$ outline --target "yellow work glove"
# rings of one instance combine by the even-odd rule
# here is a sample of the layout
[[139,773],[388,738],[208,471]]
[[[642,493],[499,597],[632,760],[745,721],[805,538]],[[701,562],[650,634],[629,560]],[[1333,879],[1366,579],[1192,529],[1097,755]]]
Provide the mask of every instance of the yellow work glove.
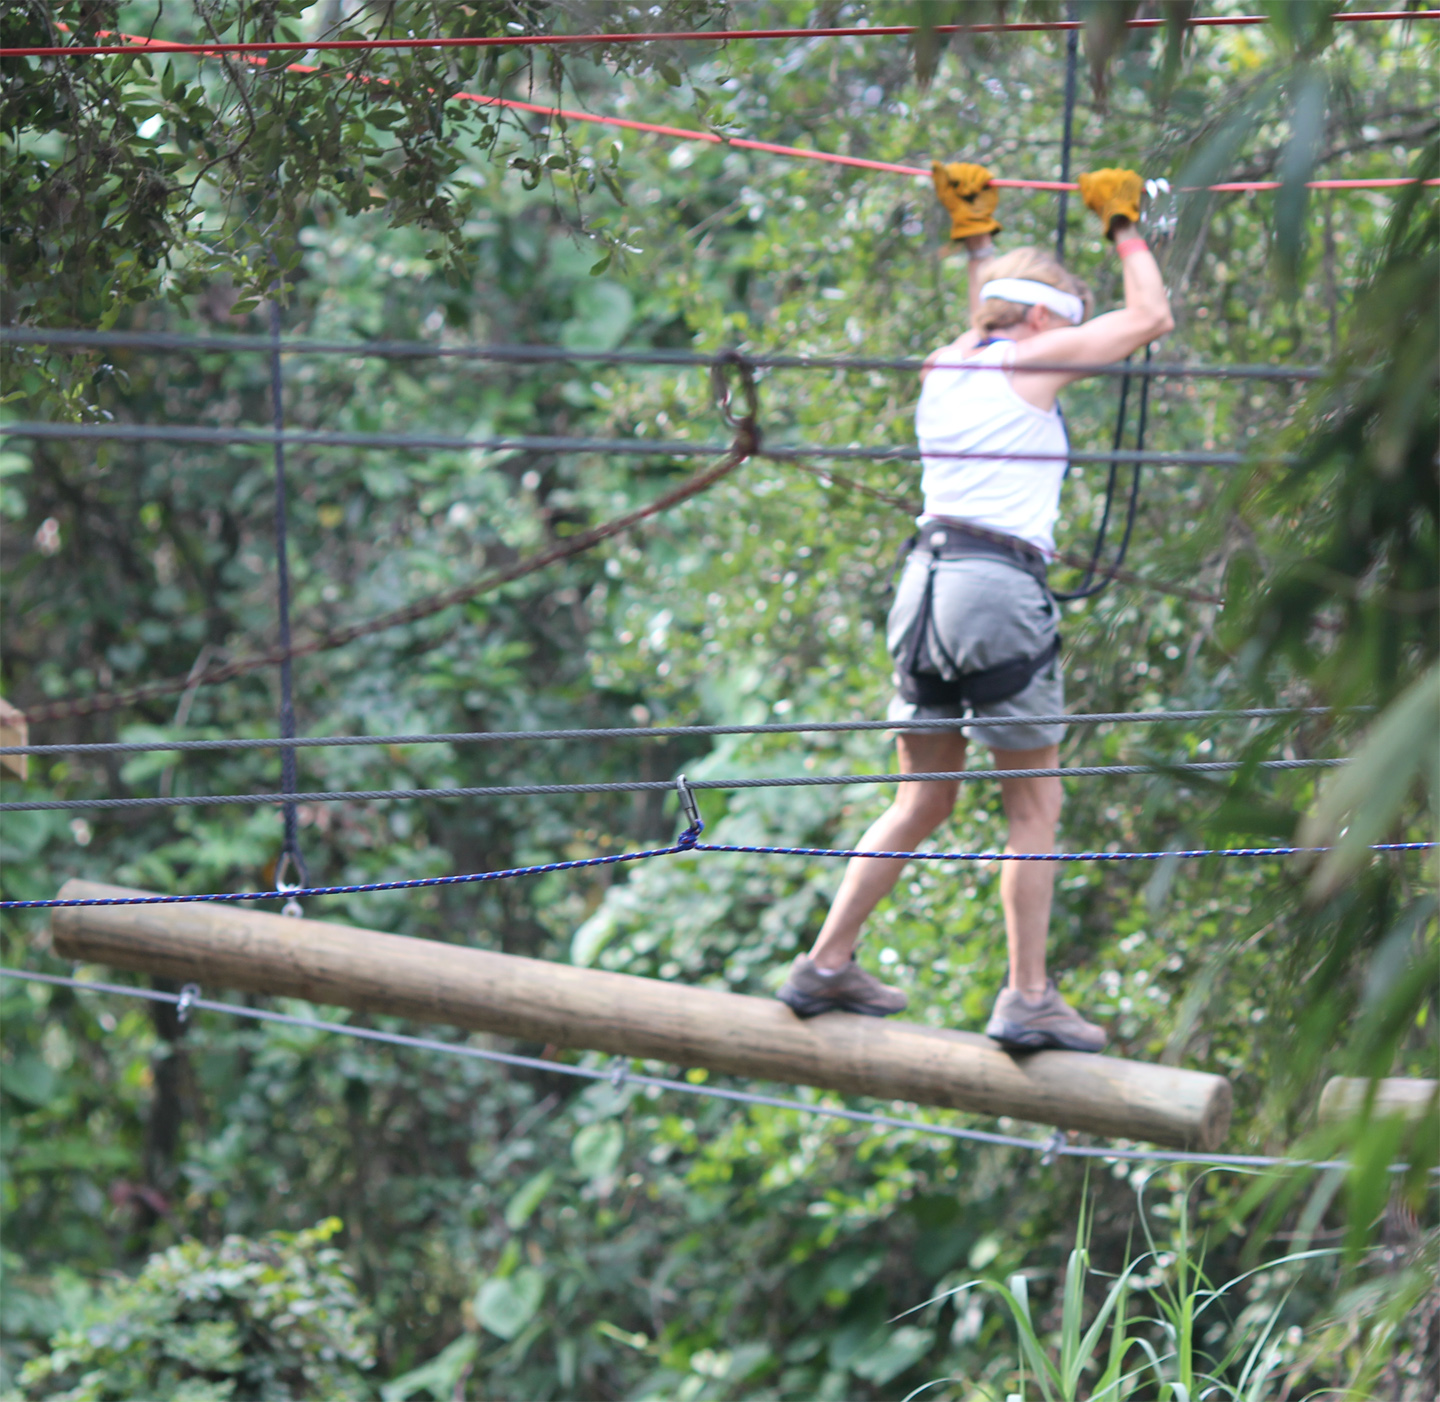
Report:
[[991,173],[982,165],[966,163],[942,163],[937,161],[932,164],[932,174],[937,195],[952,217],[951,240],[958,241],[974,236],[998,232],[1002,226],[993,216],[998,202],[998,193],[991,184]]
[[1116,221],[1122,219],[1138,225],[1142,184],[1140,175],[1126,169],[1103,169],[1078,176],[1079,191],[1087,207],[1099,215],[1107,238],[1114,239],[1113,226]]

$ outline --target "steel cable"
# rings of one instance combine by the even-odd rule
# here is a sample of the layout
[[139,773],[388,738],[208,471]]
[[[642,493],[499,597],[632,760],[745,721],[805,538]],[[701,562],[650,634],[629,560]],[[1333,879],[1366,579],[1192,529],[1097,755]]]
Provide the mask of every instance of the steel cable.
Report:
[[1208,1154],[1183,1151],[1073,1145],[1056,1137],[1040,1140],[927,1122],[656,1076],[630,1070],[628,1057],[607,1068],[586,1067],[461,1043],[450,1042],[206,999],[194,989],[178,993],[1,967],[0,977],[167,1004],[203,1011],[411,1049],[461,1057],[588,1080],[627,1084],[747,1105],[762,1106],[954,1140],[975,1142],[1065,1157],[1261,1168],[1284,1167],[1316,1171],[1350,1169],[1344,1161],[1308,1161],[1265,1156]]
[[[734,445],[676,440],[539,435],[478,438],[416,433],[393,434],[331,431],[212,427],[203,425],[89,424],[23,421],[0,425],[0,438],[185,443],[219,446],[271,446],[278,441],[298,447],[335,447],[390,451],[528,452],[542,454],[593,453],[618,456],[715,457],[731,454]],[[1238,452],[1184,451],[1085,451],[1062,454],[927,450],[925,457],[962,460],[1144,464],[1187,467],[1238,466],[1250,459]],[[922,450],[911,446],[785,444],[767,447],[750,455],[784,462],[798,457],[885,461],[919,461]],[[1258,461],[1288,464],[1292,456],[1268,456]]]
[[[512,364],[579,363],[709,369],[716,361],[716,353],[662,349],[595,351],[542,345],[464,344],[387,340],[348,342],[293,337],[281,343],[283,355],[335,355],[350,358],[409,359],[452,359]],[[183,333],[75,330],[0,325],[0,345],[45,345],[59,348],[128,349],[167,352],[193,351],[222,354],[271,353],[272,343],[269,337],[192,335]],[[1158,362],[1142,369],[1117,362],[1061,366],[1037,363],[1032,369],[1078,371],[1088,376],[1144,375],[1156,378],[1230,379],[1284,381],[1316,381],[1331,372],[1328,366],[1240,365],[1233,366]],[[778,354],[746,351],[744,356],[753,369],[786,369],[920,372],[926,365],[921,358]],[[966,368],[1004,370],[1004,366],[977,366]],[[930,368],[954,368],[941,361]]]
[[[124,42],[114,44],[18,46],[0,48],[0,57],[85,57],[126,55],[141,46],[153,52],[193,54],[198,56],[261,55],[270,53],[347,52],[625,45],[656,43],[753,41],[779,39],[806,41],[827,38],[854,37],[870,39],[915,35],[920,27],[907,25],[801,27],[726,30],[555,34],[517,34],[420,38],[182,42],[120,34]],[[929,31],[936,34],[1076,32],[1083,23],[1072,17],[1066,19],[935,25]],[[1386,22],[1407,23],[1416,20],[1440,18],[1440,10],[1415,10],[1339,12],[1328,16],[1332,23]],[[1273,21],[1266,15],[1186,16],[1177,22],[1188,28],[1264,26]],[[1171,22],[1161,16],[1123,19],[1127,29],[1156,30]],[[96,30],[97,38],[115,37],[116,31]]]
[[[733,724],[573,728],[537,731],[493,731],[352,736],[307,736],[294,739],[294,748],[351,747],[361,746],[392,747],[426,744],[506,743],[537,741],[667,740],[672,738],[811,733],[953,730],[981,722],[973,719],[908,720],[901,724],[891,720],[798,721]],[[1274,707],[1241,709],[1208,709],[1181,711],[1089,713],[982,718],[984,726],[1136,724],[1321,717],[1368,713],[1374,708]],[[0,755],[86,755],[161,752],[222,752],[279,748],[283,741],[272,737],[49,744],[0,747]]]
[[[117,810],[160,807],[204,807],[228,804],[256,806],[286,802],[316,803],[544,796],[668,791],[674,788],[673,780],[624,780],[571,783],[299,792],[292,794],[262,793],[238,794],[167,795],[151,797],[48,799],[0,802],[0,811],[28,811]],[[1283,772],[1341,767],[1351,762],[1344,758],[1293,759],[1063,767],[1004,770],[988,769],[897,774],[791,775],[692,780],[691,789],[735,791],[766,788],[821,787],[926,782],[971,782],[1052,777],[1065,778],[1113,778],[1145,775],[1170,776],[1256,772]]]

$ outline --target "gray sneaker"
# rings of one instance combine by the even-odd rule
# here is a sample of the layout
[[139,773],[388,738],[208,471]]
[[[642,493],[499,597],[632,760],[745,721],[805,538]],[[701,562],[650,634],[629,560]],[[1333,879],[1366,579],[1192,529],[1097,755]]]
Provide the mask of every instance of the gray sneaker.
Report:
[[1009,1049],[1028,1050],[1048,1048],[1097,1053],[1106,1043],[1106,1034],[1102,1028],[1085,1020],[1062,999],[1051,979],[1042,998],[1033,1001],[1007,986],[1000,995],[986,1029],[987,1036]]
[[794,962],[788,977],[776,996],[802,1018],[809,1018],[826,1012],[839,1010],[877,1017],[892,1015],[903,1010],[909,1001],[902,991],[886,985],[859,967],[853,959],[841,970],[831,976],[823,976],[807,955],[799,955]]

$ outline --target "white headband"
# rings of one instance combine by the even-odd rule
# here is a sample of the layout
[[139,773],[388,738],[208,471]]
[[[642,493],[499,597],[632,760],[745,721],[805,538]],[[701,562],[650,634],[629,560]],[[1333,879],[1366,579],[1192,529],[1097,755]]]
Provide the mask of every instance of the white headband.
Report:
[[981,299],[996,298],[1016,303],[1044,306],[1077,326],[1084,320],[1084,303],[1082,298],[1038,281],[1019,278],[1001,278],[983,284],[980,293]]

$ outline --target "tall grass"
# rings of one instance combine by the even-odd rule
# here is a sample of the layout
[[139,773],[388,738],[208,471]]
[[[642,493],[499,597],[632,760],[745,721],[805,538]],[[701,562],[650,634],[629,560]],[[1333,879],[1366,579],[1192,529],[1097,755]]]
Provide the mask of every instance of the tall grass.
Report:
[[[1094,1268],[1089,1248],[1093,1213],[1086,1193],[1064,1276],[1058,1339],[1050,1346],[1041,1338],[1031,1312],[1027,1275],[1016,1272],[1003,1281],[978,1278],[941,1292],[905,1315],[977,1289],[1003,1301],[1014,1325],[1019,1345],[1016,1391],[1007,1394],[1004,1402],[1125,1402],[1141,1391],[1156,1402],[1261,1402],[1280,1393],[1283,1383],[1278,1327],[1293,1284],[1258,1323],[1242,1329],[1219,1358],[1211,1358],[1197,1344],[1203,1317],[1251,1277],[1304,1261],[1340,1254],[1331,1250],[1308,1250],[1285,1255],[1216,1286],[1205,1273],[1203,1241],[1194,1240],[1187,1192],[1179,1195],[1180,1210],[1171,1250],[1161,1251],[1153,1236],[1141,1188],[1140,1219],[1148,1250],[1127,1259],[1118,1275],[1109,1275]],[[1089,1281],[1105,1281],[1103,1299],[1087,1324],[1085,1303]],[[962,1379],[940,1377],[911,1392],[905,1402],[931,1390]],[[1159,1281],[1137,1286],[1136,1272],[1149,1265],[1159,1271]],[[1129,1308],[1137,1295],[1146,1297],[1149,1310],[1137,1314]]]

